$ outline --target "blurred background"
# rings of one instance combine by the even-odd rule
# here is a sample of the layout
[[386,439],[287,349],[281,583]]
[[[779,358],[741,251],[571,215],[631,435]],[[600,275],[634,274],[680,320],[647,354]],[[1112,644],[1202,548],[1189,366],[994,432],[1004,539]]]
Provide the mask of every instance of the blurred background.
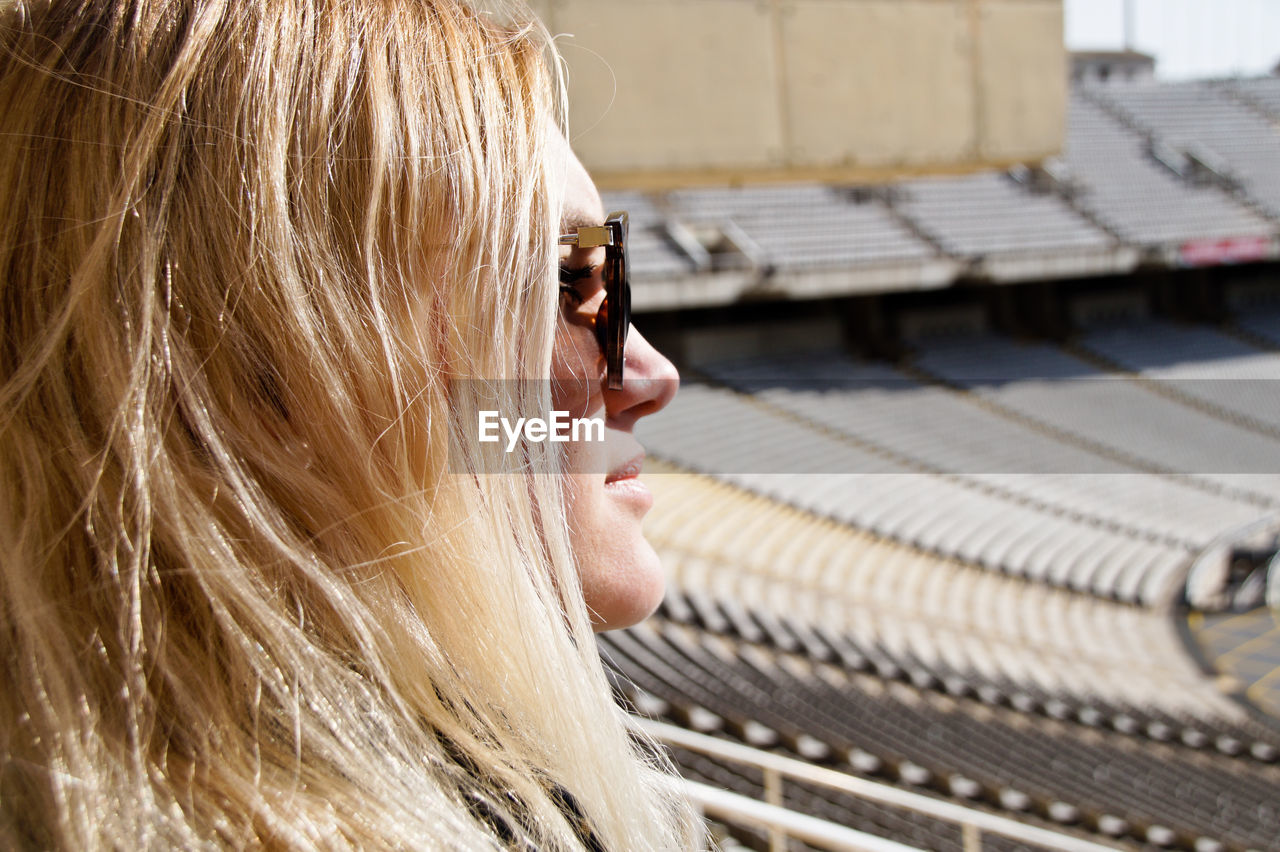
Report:
[[1280,2],[1257,0],[548,0],[537,5],[566,55],[574,145],[604,190],[606,208],[629,210],[636,326],[676,360],[686,381],[674,404],[642,424],[656,504],[646,525],[669,573],[668,595],[657,617],[599,640],[621,698],[668,744],[727,848],[1129,849],[1278,850],[1280,839],[1280,149]]

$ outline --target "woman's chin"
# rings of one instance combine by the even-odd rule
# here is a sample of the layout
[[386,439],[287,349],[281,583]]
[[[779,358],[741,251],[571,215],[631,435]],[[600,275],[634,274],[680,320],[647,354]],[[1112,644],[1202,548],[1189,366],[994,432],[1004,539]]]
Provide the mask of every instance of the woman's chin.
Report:
[[600,632],[628,627],[638,623],[651,615],[661,603],[665,590],[665,576],[659,559],[649,542],[641,537],[626,556],[626,564],[615,564],[611,569],[597,564],[591,574],[602,569],[604,576],[583,576],[585,596],[594,631]]

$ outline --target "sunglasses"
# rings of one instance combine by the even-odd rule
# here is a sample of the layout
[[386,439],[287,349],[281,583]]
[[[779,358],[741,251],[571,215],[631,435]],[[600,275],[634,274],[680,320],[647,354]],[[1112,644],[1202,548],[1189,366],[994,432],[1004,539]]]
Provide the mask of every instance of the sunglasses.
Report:
[[597,313],[594,325],[597,339],[606,359],[608,389],[622,389],[625,345],[631,322],[631,295],[625,250],[628,234],[628,215],[624,212],[610,213],[603,226],[581,226],[570,233],[559,235],[559,245],[584,249],[605,247],[603,274],[605,297]]

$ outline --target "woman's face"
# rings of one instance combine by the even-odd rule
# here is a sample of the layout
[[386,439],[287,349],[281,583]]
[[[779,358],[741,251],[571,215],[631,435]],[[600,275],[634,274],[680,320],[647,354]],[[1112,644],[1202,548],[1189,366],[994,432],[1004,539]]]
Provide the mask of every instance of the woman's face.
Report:
[[[582,249],[567,247],[561,247],[561,309],[554,347],[552,371],[554,407],[573,416],[604,419],[604,440],[565,443],[567,511],[571,540],[587,605],[596,631],[625,627],[646,618],[661,601],[665,583],[658,557],[641,532],[641,522],[652,503],[652,495],[638,478],[644,453],[632,432],[638,419],[662,409],[675,394],[679,377],[673,365],[632,328],[627,339],[623,388],[609,391],[605,379],[605,360],[594,331],[594,321],[604,296],[602,275],[604,248]],[[579,226],[604,224],[605,214],[596,187],[577,158],[564,146],[566,162],[566,199],[562,234]]]

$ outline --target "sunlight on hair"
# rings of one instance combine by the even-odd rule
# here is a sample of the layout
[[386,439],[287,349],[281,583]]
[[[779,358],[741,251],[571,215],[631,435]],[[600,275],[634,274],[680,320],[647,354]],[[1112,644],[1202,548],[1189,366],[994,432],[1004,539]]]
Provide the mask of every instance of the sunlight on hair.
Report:
[[[0,391],[0,625],[6,638],[0,840],[5,847],[111,848],[225,846],[474,848],[493,845],[504,826],[551,850],[584,845],[567,793],[606,849],[685,848],[697,836],[692,817],[647,749],[632,742],[600,667],[565,532],[557,478],[449,474],[450,443],[482,458],[475,413],[482,405],[520,413],[548,409],[544,382],[549,370],[556,305],[555,238],[561,202],[545,154],[564,111],[548,36],[513,5],[490,17],[448,0],[378,2],[102,0],[77,4],[0,3],[0,194],[12,201],[0,219],[4,385]],[[519,387],[542,387],[542,398],[510,396]]]

